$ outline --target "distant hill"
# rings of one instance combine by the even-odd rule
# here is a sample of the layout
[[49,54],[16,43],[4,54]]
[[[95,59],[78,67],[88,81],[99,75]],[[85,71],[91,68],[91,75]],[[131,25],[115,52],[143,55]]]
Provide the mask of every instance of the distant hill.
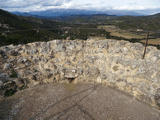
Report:
[[79,16],[88,15],[94,15],[98,14],[111,15],[122,16],[127,15],[136,16],[140,16],[145,15],[138,12],[139,11],[135,11],[119,10],[112,10],[102,11],[90,10],[74,9],[48,9],[50,10],[40,11],[26,12],[22,13],[24,12],[13,12],[14,14],[26,16],[35,16],[39,17],[52,18],[59,17],[72,16],[76,16],[81,15]]
[[[73,24],[93,24],[112,24],[117,26],[122,29],[142,29],[147,31],[149,30],[154,31],[158,31],[160,27],[160,14],[157,14],[148,16],[144,16],[146,13],[147,12],[142,10],[140,11],[136,11],[118,10],[98,11],[85,10],[71,9],[49,9],[51,10],[41,11],[29,12],[25,13],[17,12],[14,13],[19,15],[26,16],[32,16],[42,18],[46,18],[58,21],[65,22]],[[149,11],[152,12],[154,11]]]
[[61,16],[53,18],[49,18],[51,19],[59,21],[64,22],[71,24],[96,24],[94,25],[99,24],[106,24],[108,20],[111,20],[117,18],[118,16],[111,15],[101,14],[96,14],[92,15],[80,15],[66,16]]
[[20,14],[18,15],[13,14],[6,11],[0,9],[0,23],[2,24],[6,24],[10,26],[11,28],[18,29],[31,29],[38,28],[47,27],[47,28],[52,26],[53,28],[53,26],[57,27],[57,26],[61,25],[61,23],[53,20],[52,21],[50,20],[44,19],[40,19],[33,16],[25,15],[27,16],[20,16]]
[[61,32],[61,26],[62,26],[66,25],[61,22],[59,22],[52,20],[41,19],[33,17],[27,17],[14,15],[6,11],[0,9],[0,46],[11,44],[23,44],[31,42],[42,41],[47,41],[50,39],[55,39],[59,37]]
[[8,28],[21,29],[26,29],[33,28],[33,26],[32,22],[31,22],[27,20],[23,17],[19,17],[8,12],[0,9],[0,23],[2,24],[6,24],[10,27]]
[[160,14],[154,14],[156,15],[144,16],[125,16],[119,17],[116,19],[111,22],[118,26],[122,29],[142,29],[148,31],[160,31]]
[[53,18],[58,17],[62,16],[60,17],[68,16],[83,15],[89,15],[100,14],[104,14],[108,15],[107,14],[106,12],[96,11],[87,10],[73,9],[49,9],[51,10],[40,11],[26,12],[22,13],[24,12],[13,12],[14,14],[26,16],[35,16],[47,18]]
[[155,14],[150,16],[151,17],[154,18],[152,17],[159,18],[160,18],[160,13]]

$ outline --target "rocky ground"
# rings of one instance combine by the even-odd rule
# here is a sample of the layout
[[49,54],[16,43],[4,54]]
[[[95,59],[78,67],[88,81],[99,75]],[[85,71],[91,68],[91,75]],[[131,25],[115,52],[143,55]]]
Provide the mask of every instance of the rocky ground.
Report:
[[27,89],[17,93],[13,96],[0,101],[0,120],[160,120],[160,112],[152,108],[147,105],[136,100],[135,98],[114,89],[107,87],[105,87],[99,84],[99,85],[94,86],[94,84],[59,84],[55,85],[51,84],[47,84],[43,85],[39,85],[33,88]]
[[145,59],[142,59],[144,48],[143,44],[137,43],[132,43],[124,41],[120,41],[108,39],[97,40],[95,39],[89,39],[85,41],[83,40],[55,40],[47,42],[41,42],[31,43],[24,45],[20,45],[14,46],[12,45],[0,47],[0,96],[8,96],[12,95],[18,91],[36,86],[37,85],[46,83],[50,84],[55,83],[73,83],[71,82],[78,83],[78,82],[91,83],[95,82],[98,83],[102,83],[103,85],[110,86],[114,87],[129,94],[134,96],[138,99],[151,105],[160,108],[160,51],[155,47],[149,46],[147,47]]

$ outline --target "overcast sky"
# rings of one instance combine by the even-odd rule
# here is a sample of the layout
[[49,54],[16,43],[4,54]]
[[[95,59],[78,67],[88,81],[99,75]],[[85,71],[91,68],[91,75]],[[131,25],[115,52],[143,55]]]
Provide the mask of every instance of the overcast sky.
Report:
[[[34,11],[40,11],[55,8],[64,8],[77,9],[81,9],[102,10],[113,10],[111,9],[118,10],[140,10],[155,9],[159,9],[160,7],[160,0],[0,0],[0,8],[3,9],[11,11],[21,11],[25,12]],[[160,12],[160,11],[156,11],[159,12]]]

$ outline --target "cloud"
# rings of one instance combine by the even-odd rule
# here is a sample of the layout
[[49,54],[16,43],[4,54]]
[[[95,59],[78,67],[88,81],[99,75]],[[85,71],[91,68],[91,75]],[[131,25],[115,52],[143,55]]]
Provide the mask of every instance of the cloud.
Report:
[[160,0],[0,0],[0,7],[1,9],[5,9],[11,11],[38,11],[50,9],[57,8],[63,8],[68,9],[66,8],[75,9],[79,9],[104,10],[112,10],[110,9],[117,10],[141,10],[152,9],[156,9],[160,8]]
[[59,7],[64,6],[62,5],[66,3],[64,2],[69,2],[69,0],[0,0],[0,8],[5,9],[7,9],[11,11],[27,11],[44,10],[50,8]]

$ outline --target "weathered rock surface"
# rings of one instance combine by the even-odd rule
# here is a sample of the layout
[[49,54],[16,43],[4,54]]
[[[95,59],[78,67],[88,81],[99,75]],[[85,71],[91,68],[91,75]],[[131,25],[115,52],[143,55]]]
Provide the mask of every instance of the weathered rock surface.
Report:
[[[26,87],[31,87],[43,83],[72,82],[99,82],[119,89],[133,95],[137,98],[154,106],[160,106],[160,97],[156,97],[159,95],[160,84],[160,50],[154,47],[148,46],[147,51],[145,59],[142,59],[144,47],[141,43],[132,43],[124,41],[108,40],[88,40],[86,41],[78,40],[70,41],[54,40],[49,42],[43,42],[31,43],[26,45],[22,45],[14,46],[13,45],[1,47],[0,50],[0,86],[9,82],[13,81],[17,84],[16,90],[22,89]],[[5,74],[9,77],[3,77],[3,74]],[[1,90],[4,91],[5,89]]]

